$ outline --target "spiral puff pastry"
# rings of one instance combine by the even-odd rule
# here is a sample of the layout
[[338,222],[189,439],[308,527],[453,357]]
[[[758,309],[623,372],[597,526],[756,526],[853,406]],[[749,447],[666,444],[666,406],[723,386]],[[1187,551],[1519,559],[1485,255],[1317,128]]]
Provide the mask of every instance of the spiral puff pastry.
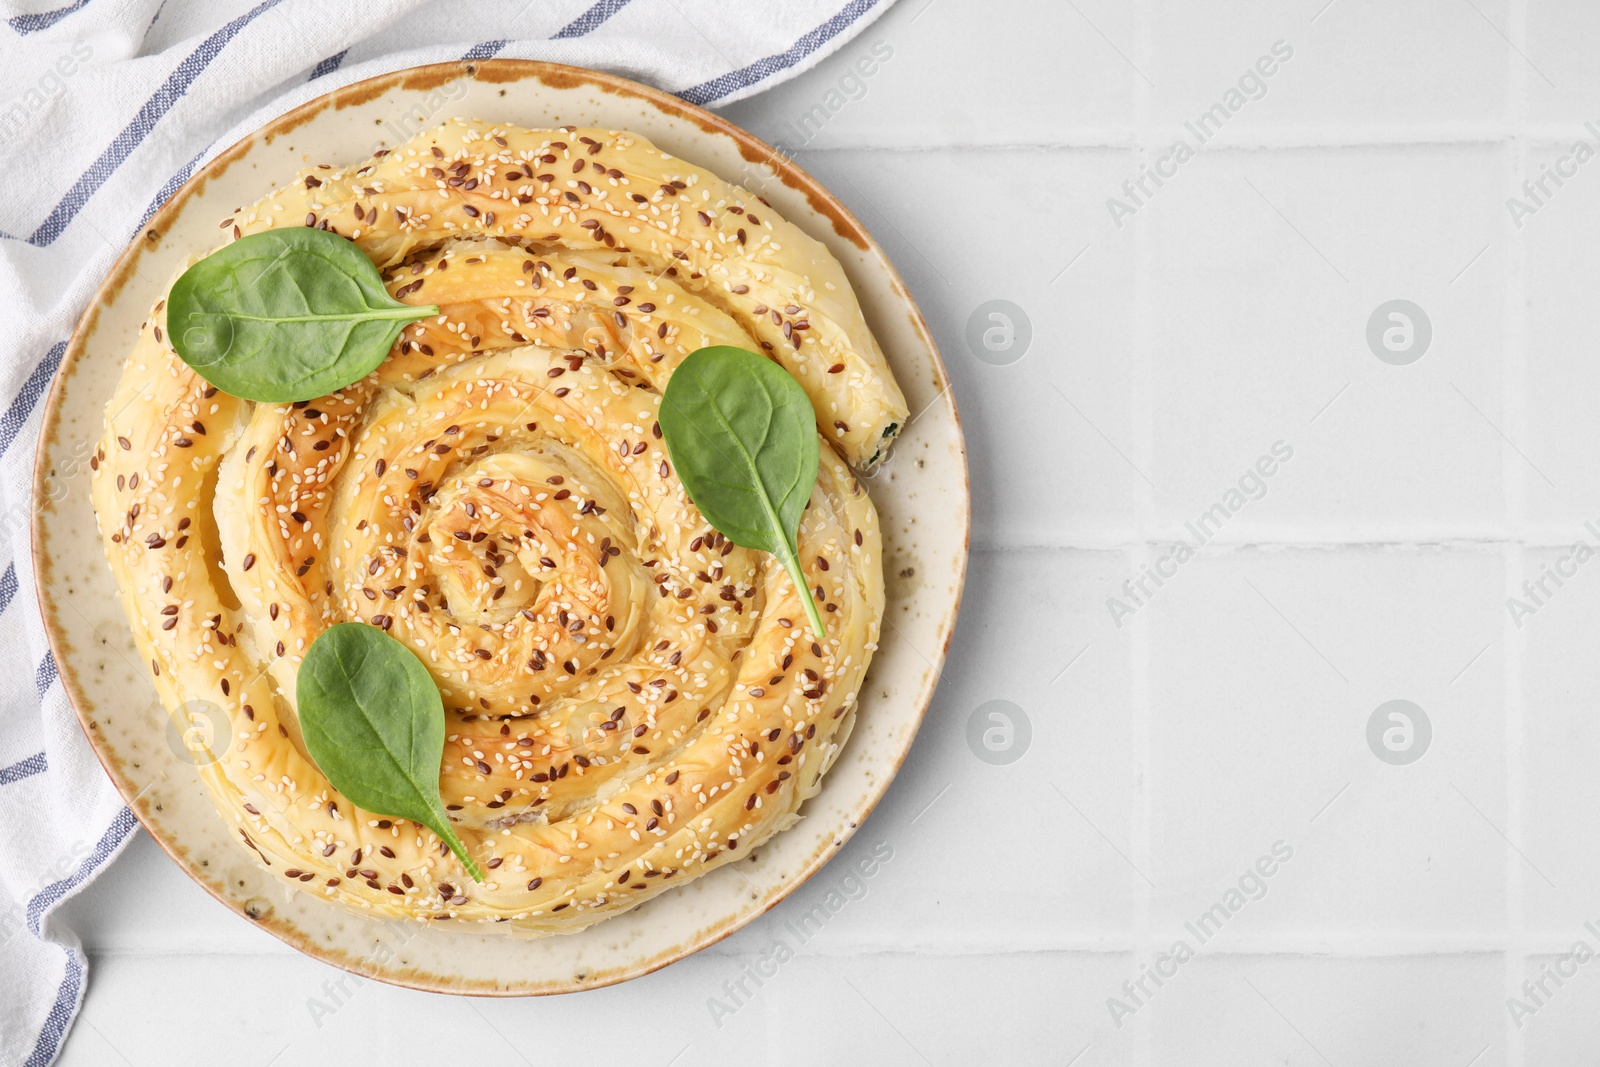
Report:
[[[249,404],[211,388],[175,356],[158,303],[132,350],[95,457],[94,504],[123,602],[161,698],[170,709],[208,700],[226,714],[232,740],[200,774],[242,845],[286,883],[371,915],[479,923],[529,935],[577,930],[739,856],[791,823],[843,744],[883,615],[882,553],[875,510],[850,468],[875,462],[907,410],[836,260],[759,199],[624,132],[567,128],[541,131],[456,121],[354,168],[317,168],[222,224],[234,238],[274,227],[320,225],[352,239],[380,268],[394,296],[442,311],[406,328],[389,357],[370,377],[322,399],[290,405]],[[676,478],[656,419],[672,368],[696,348],[722,343],[764,351],[795,375],[813,401],[826,447],[798,539],[809,590],[799,593],[772,556],[735,547],[703,520]],[[439,684],[448,720],[439,787],[451,821],[488,878],[476,884],[430,830],[353,807],[306,756],[295,714],[296,670],[318,633],[343,620],[378,625],[415,652]],[[827,636],[810,633],[800,595],[823,605]]]

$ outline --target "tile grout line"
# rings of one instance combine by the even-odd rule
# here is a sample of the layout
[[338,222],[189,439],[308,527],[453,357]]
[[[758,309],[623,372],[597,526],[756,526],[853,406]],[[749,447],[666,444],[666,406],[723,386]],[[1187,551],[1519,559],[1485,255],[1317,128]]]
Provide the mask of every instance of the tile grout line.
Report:
[[[1501,625],[1507,629],[1504,684],[1505,785],[1507,830],[1505,903],[1507,953],[1504,961],[1506,996],[1514,995],[1528,948],[1523,921],[1524,870],[1510,842],[1522,839],[1522,823],[1523,676],[1525,647],[1509,620]],[[1527,245],[1517,230],[1509,234],[1505,353],[1502,374],[1504,409],[1521,437],[1528,423],[1526,392],[1526,316],[1523,310],[1527,288]],[[1502,480],[1508,514],[1516,530],[1525,529],[1529,481],[1524,464],[1506,463],[1502,447]],[[1507,54],[1507,107],[1513,130],[1528,114],[1527,67]],[[1523,1067],[1527,1059],[1522,1034],[1508,1012],[1505,1021],[1507,1067]],[[1524,168],[1524,142],[1513,133],[1507,142],[1510,188],[1517,188]],[[1508,31],[1521,45],[1526,43],[1527,0],[1511,0]],[[1523,554],[1515,545],[1506,545],[1508,585],[1520,585]]]
[[[1247,529],[1234,536],[1224,534],[1211,538],[1201,549],[1209,555],[1260,553],[1400,552],[1421,549],[1436,551],[1467,552],[1557,550],[1570,548],[1581,531],[1551,527],[1535,529],[1532,536],[1489,535],[1481,538],[1426,534],[1411,538],[1353,536],[1344,540],[1311,538],[1296,540],[1270,536],[1251,537]],[[1095,538],[1096,531],[1063,529],[1064,537],[1056,541],[972,539],[972,552],[1003,553],[1047,553],[1094,552],[1121,553],[1168,547],[1186,534],[1180,527],[1143,534],[1112,530],[1117,536]],[[1573,523],[1587,521],[1587,516],[1579,516]]]
[[[1152,469],[1156,443],[1153,410],[1153,357],[1150,232],[1155,213],[1143,212],[1133,220],[1133,274],[1135,290],[1131,346],[1138,370],[1138,384],[1131,397],[1130,418],[1142,471]],[[1134,627],[1129,636],[1131,740],[1138,801],[1134,808],[1131,850],[1140,871],[1151,871],[1154,847],[1152,766],[1149,627]],[[1153,946],[1153,887],[1142,877],[1130,882],[1136,895],[1135,916],[1139,942],[1129,970],[1137,974],[1139,964]],[[1140,69],[1149,69],[1154,53],[1153,26],[1153,0],[1144,0],[1139,4],[1133,51]],[[1152,1065],[1155,1017],[1152,1011],[1130,1036],[1133,1043],[1131,1062],[1141,1067]],[[1135,124],[1140,130],[1150,125],[1153,87],[1142,79],[1133,83]],[[1155,489],[1147,480],[1138,490],[1143,506],[1142,525],[1148,526],[1156,508]],[[1150,154],[1149,145],[1139,145],[1132,152],[1135,173],[1141,172]],[[1129,552],[1130,564],[1145,553]]]
[[[1537,148],[1561,148],[1591,136],[1582,122],[1558,120],[1520,124],[1510,122],[1477,126],[1446,121],[1413,127],[1398,127],[1388,131],[1361,126],[1350,129],[1330,127],[1304,135],[1305,125],[1250,131],[1229,137],[1226,131],[1207,143],[1207,152],[1248,152],[1457,148],[1496,148],[1515,138]],[[920,155],[944,152],[1117,152],[1170,146],[1181,125],[1180,116],[1158,125],[1078,129],[1058,139],[1031,141],[964,141],[934,142],[927,139],[903,143],[863,141],[828,145],[808,144],[796,150],[796,155],[864,152],[880,152],[892,155]]]
[[[1419,935],[1401,944],[1390,934],[1356,935],[1348,938],[1273,932],[1255,935],[1241,934],[1225,945],[1207,946],[1206,955],[1218,958],[1303,961],[1310,956],[1355,961],[1490,956],[1504,958],[1513,946],[1507,937],[1465,932]],[[965,944],[952,947],[946,940],[909,944],[902,940],[854,940],[850,944],[793,952],[794,958],[828,961],[862,961],[881,958],[945,959],[1126,956],[1144,947],[1165,948],[1161,940],[1142,947],[1134,930],[1097,934],[1069,935],[1046,942],[1030,937],[1025,944]],[[297,961],[302,954],[286,946],[281,949],[236,944],[219,950],[203,943],[176,949],[143,945],[108,947],[103,945],[86,949],[91,960],[136,961],[230,959],[249,961]],[[1571,949],[1572,937],[1549,932],[1525,934],[1521,942],[1530,956],[1559,956]],[[768,943],[748,948],[700,951],[707,960],[742,961],[770,958],[772,945]]]

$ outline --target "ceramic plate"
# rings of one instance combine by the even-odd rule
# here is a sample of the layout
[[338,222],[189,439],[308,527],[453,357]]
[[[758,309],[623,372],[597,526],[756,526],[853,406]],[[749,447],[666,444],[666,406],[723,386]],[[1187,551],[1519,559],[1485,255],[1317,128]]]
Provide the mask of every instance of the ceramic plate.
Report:
[[[910,748],[935,686],[958,608],[967,557],[969,499],[964,446],[944,367],[919,311],[884,253],[860,224],[817,182],[767,145],[719,118],[659,91],[609,75],[529,61],[489,60],[428,66],[359,82],[296,108],[222,153],[177,192],[116,264],[73,336],[45,410],[36,474],[35,567],[46,626],[64,687],[100,760],[149,833],[186,873],[236,913],[315,958],[384,981],[428,990],[491,995],[546,994],[606,985],[650,972],[725,937],[778,903],[838,852],[880,799]],[[854,733],[800,822],[746,858],[585,931],[536,942],[363,917],[277,885],[241,848],[175,744],[124,620],[97,534],[85,476],[74,477],[101,431],[103,411],[137,330],[186,255],[216,245],[218,221],[315,163],[347,164],[453,116],[541,127],[571,124],[638,131],[660,147],[762,194],[786,217],[826,243],[843,264],[915,415],[885,466],[867,482],[883,523],[888,602],[882,642],[863,687]]]

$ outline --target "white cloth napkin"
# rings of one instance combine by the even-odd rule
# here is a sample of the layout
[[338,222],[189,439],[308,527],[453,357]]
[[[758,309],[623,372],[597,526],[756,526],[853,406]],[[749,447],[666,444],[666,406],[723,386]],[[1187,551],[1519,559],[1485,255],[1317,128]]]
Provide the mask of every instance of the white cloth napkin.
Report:
[[[89,882],[123,847],[138,825],[98,765],[63,694],[39,619],[28,542],[33,458],[42,403],[75,322],[115,259],[152,213],[214,152],[287,109],[348,82],[417,64],[494,56],[546,59],[621,73],[707,106],[733,101],[811,67],[887,8],[888,0],[307,0],[0,0],[0,52],[12,96],[0,105],[0,156],[7,170],[0,211],[0,675],[0,1065],[52,1063],[82,1000],[88,968],[77,934],[51,918],[54,908]],[[80,477],[67,490],[87,491]]]

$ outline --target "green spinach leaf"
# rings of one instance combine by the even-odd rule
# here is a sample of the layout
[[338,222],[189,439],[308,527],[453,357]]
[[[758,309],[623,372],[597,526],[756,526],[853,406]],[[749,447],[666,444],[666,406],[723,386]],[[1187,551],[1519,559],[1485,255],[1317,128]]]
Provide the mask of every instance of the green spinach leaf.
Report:
[[390,297],[374,264],[349,239],[312,227],[269,230],[243,237],[191,266],[173,286],[167,305],[168,334],[180,358],[206,381],[231,395],[258,402],[283,403],[315,399],[360,380],[382,363],[405,324],[438,313],[438,306],[412,306]]
[[373,813],[411,820],[430,829],[444,841],[478,883],[485,878],[450,824],[439,793],[439,776],[445,738],[444,710],[439,690],[424,665],[405,646],[376,627],[354,622],[332,625],[315,639],[298,672],[297,696],[302,733],[310,755],[335,788],[360,807]]
[[740,546],[766,551],[778,558],[797,588],[816,636],[826,635],[820,613],[799,564],[797,541],[798,523],[814,488],[819,464],[819,446],[814,410],[801,385],[779,365],[755,353],[728,345],[697,349],[673,371],[664,393],[659,422],[672,461],[693,503],[716,529]]

